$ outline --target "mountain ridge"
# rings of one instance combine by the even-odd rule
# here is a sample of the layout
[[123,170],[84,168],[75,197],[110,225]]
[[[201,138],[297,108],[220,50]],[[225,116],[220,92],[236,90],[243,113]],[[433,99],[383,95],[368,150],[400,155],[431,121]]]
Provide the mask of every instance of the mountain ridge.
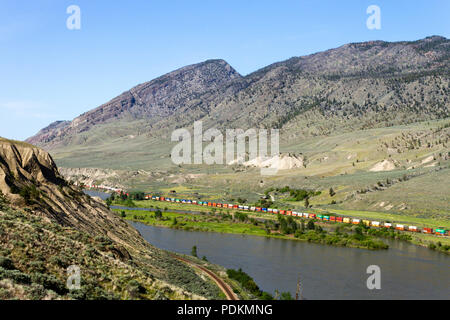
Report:
[[165,143],[174,129],[191,126],[194,120],[203,120],[204,128],[215,127],[221,129],[237,127],[280,128],[284,140],[302,137],[328,135],[338,132],[345,132],[445,118],[449,116],[450,40],[439,36],[432,36],[421,40],[396,42],[374,41],[346,44],[339,47],[301,57],[295,57],[269,65],[245,76],[240,76],[225,60],[211,60],[179,69],[133,88],[103,105],[85,113],[71,121],[54,123],[26,141],[30,142],[58,154],[68,147],[87,147],[105,145],[116,140],[133,139],[137,137],[158,138]]

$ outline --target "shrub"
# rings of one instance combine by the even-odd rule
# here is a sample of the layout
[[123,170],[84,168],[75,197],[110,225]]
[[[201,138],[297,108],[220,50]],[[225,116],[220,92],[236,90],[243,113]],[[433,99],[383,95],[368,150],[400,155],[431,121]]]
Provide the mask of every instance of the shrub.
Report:
[[10,258],[0,256],[0,267],[5,268],[3,269],[10,270],[15,269],[14,265],[11,259],[8,259]]

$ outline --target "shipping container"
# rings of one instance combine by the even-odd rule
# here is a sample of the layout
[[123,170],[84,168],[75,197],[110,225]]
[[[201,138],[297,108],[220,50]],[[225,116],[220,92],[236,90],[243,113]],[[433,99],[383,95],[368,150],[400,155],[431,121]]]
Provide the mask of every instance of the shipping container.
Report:
[[376,221],[372,221],[372,226],[375,227],[379,227],[380,226],[380,222]]
[[288,210],[290,211],[286,211],[286,215],[291,216],[292,216],[292,211]]
[[285,215],[286,213],[286,211],[284,210],[280,210],[280,214]]
[[262,208],[263,213],[264,212],[267,212],[268,209],[266,208]]
[[328,221],[330,221],[330,217],[328,216],[323,216],[323,220]]
[[363,224],[367,226],[370,226],[371,224],[372,223],[368,220],[363,220]]
[[390,223],[384,223],[384,225],[383,226],[387,228],[391,228],[392,226],[392,224]]
[[395,228],[397,230],[404,230],[404,225],[398,224],[397,224]]
[[263,208],[257,207],[256,206],[256,211],[260,212],[262,209]]
[[336,221],[336,217],[334,216],[330,216],[330,221],[335,222]]
[[442,228],[439,228],[435,229],[436,236],[437,235],[444,235],[446,234],[446,230]]
[[359,224],[361,220],[359,219],[352,219],[352,223],[355,224]]
[[339,222],[343,222],[344,218],[342,217],[336,217],[336,221]]
[[424,233],[431,234],[433,233],[433,229],[431,228],[423,228],[422,232]]
[[272,208],[268,208],[268,212],[273,212],[273,209]]
[[315,219],[316,217],[316,215],[314,214],[309,214],[309,218],[311,219]]
[[250,210],[252,211],[256,211],[256,207],[251,207]]
[[409,225],[408,230],[413,232],[417,232],[417,227],[415,226],[410,226]]
[[279,210],[277,209],[273,209],[273,213],[274,213],[278,214],[279,212]]

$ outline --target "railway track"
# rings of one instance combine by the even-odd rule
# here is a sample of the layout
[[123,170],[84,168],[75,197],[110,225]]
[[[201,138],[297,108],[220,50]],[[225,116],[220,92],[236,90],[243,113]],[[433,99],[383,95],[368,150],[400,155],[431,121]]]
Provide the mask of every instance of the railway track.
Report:
[[194,263],[188,260],[175,255],[171,255],[176,259],[185,263],[205,273],[215,282],[225,295],[227,298],[227,300],[239,300],[237,296],[232,290],[228,284],[226,283],[214,273],[206,268],[197,264]]

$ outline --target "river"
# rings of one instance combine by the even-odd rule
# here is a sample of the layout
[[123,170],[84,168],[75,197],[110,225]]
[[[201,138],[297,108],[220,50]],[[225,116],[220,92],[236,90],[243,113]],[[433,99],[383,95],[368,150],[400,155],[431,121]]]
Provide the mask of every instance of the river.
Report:
[[[193,245],[196,245],[199,257],[206,256],[210,262],[234,269],[241,268],[255,279],[260,288],[271,293],[277,289],[281,291],[290,291],[294,297],[299,274],[302,284],[304,297],[308,299],[450,299],[450,256],[403,242],[391,241],[389,250],[373,251],[361,249],[345,248],[287,240],[251,236],[187,231],[156,227],[133,222],[132,224],[143,236],[146,240],[155,246],[167,250],[186,254],[190,254]],[[369,274],[365,272],[369,265],[378,265],[381,269],[381,290],[368,290],[366,283]]]
[[[140,223],[130,222],[150,244],[163,249],[186,254],[190,254],[192,246],[196,245],[199,257],[206,256],[210,262],[229,268],[242,269],[253,277],[262,290],[272,293],[276,290],[290,292],[295,295],[298,277],[300,276],[304,297],[308,299],[450,299],[450,256],[401,241],[387,241],[391,247],[387,250],[373,251],[361,249],[345,248],[287,240],[240,235],[186,231],[149,226]],[[368,290],[366,283],[367,279],[370,275],[365,272],[369,265],[378,265],[381,270],[381,290]]]

